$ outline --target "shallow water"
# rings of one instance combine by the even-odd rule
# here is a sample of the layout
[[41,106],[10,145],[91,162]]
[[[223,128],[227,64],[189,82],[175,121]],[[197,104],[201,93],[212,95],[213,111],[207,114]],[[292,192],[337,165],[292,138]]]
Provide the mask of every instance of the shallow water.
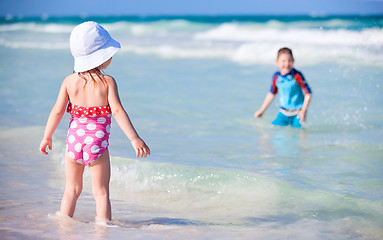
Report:
[[[111,18],[100,20],[124,47],[115,57],[107,72],[116,78],[122,101],[138,132],[151,148],[153,154],[147,159],[135,159],[133,150],[117,124],[113,122],[110,143],[112,166],[111,193],[114,222],[119,228],[102,228],[94,224],[95,209],[89,176],[86,170],[84,191],[79,201],[73,222],[53,216],[59,207],[64,185],[63,159],[65,138],[69,117],[65,116],[54,136],[54,151],[47,157],[40,155],[37,150],[49,112],[54,103],[62,79],[70,73],[73,65],[67,43],[70,30],[80,19],[56,19],[46,22],[34,19],[17,22],[1,22],[0,27],[0,68],[3,76],[0,81],[1,111],[0,157],[1,161],[0,230],[3,238],[48,239],[66,238],[119,239],[130,236],[134,239],[181,239],[186,235],[192,239],[254,239],[383,239],[383,197],[383,160],[382,60],[382,19],[361,18],[307,19],[274,19],[233,21],[229,19],[157,19],[149,21]],[[278,101],[274,101],[262,119],[253,119],[252,115],[261,104],[268,90],[272,74],[275,70],[274,61],[276,49],[286,45],[292,46],[295,54],[297,68],[303,72],[313,91],[306,130],[270,126],[278,111]],[[298,41],[290,35],[303,35]]]

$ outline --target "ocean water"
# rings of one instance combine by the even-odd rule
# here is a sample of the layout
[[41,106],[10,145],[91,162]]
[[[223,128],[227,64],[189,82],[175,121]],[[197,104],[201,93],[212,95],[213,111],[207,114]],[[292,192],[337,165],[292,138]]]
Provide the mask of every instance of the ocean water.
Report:
[[[252,17],[248,16],[226,17],[146,17],[44,18],[0,19],[0,96],[2,100],[0,122],[0,239],[288,239],[383,239],[383,81],[383,17]],[[59,208],[64,186],[64,166],[65,136],[70,116],[65,115],[54,136],[54,150],[46,157],[37,152],[47,118],[56,98],[61,82],[74,68],[69,49],[69,34],[73,27],[86,20],[95,20],[104,26],[123,46],[106,72],[116,78],[122,102],[139,134],[151,148],[152,155],[145,159],[136,159],[129,141],[113,120],[110,143],[112,167],[111,198],[115,228],[105,228],[94,225],[95,206],[91,191],[89,172],[85,170],[84,187],[73,221],[53,215]],[[295,67],[303,72],[313,91],[305,130],[275,127],[270,124],[278,113],[278,100],[274,102],[261,119],[254,119],[253,114],[260,106],[269,88],[272,74],[276,71],[275,61],[277,49],[286,46],[292,48],[295,56]]]

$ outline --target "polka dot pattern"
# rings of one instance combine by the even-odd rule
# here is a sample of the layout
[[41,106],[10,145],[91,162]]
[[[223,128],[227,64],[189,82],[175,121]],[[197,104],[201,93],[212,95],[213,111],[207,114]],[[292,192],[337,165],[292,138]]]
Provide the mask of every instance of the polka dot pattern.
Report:
[[87,144],[91,144],[93,142],[93,138],[89,136],[85,138],[84,143]]
[[90,123],[87,125],[87,129],[90,130],[95,130],[96,128],[96,124],[92,123]]
[[111,114],[106,115],[86,116],[80,116],[72,115],[72,119],[69,125],[67,139],[66,143],[67,147],[68,156],[77,162],[81,164],[87,165],[95,160],[108,148],[109,144],[109,139],[111,124]]
[[75,158],[75,154],[71,151],[69,151],[68,154],[70,157],[74,159]]
[[87,120],[87,118],[83,116],[82,116],[78,119],[80,123],[85,123]]
[[104,131],[98,131],[95,133],[96,137],[97,137],[101,139],[104,137],[105,133]]
[[89,107],[84,107],[69,103],[67,108],[67,112],[71,114],[73,116],[79,116],[77,117],[86,116],[93,116],[108,115],[112,113],[109,105],[105,106]]
[[97,145],[93,145],[91,148],[91,152],[94,154],[99,152],[100,150],[100,149]]
[[77,143],[77,145],[76,143],[74,147],[76,152],[81,152],[82,148],[82,144],[81,143]]
[[73,143],[75,141],[75,137],[72,135],[70,135],[67,140],[68,143]]
[[86,135],[85,134],[85,130],[83,129],[78,129],[77,131],[76,129],[76,134],[81,137],[82,136]]
[[97,123],[104,124],[106,123],[106,119],[104,117],[100,117],[100,119],[99,117],[97,121],[99,122]]

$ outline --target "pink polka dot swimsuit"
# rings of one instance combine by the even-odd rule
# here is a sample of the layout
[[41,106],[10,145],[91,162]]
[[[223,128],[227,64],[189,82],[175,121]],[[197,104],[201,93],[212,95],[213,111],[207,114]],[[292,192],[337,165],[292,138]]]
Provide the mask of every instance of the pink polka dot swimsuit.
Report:
[[67,110],[72,116],[69,126],[66,143],[67,143],[67,151],[70,158],[79,163],[86,165],[90,164],[100,156],[104,152],[108,149],[109,141],[108,143],[111,126],[111,110],[109,106],[95,107],[82,107],[69,103]]

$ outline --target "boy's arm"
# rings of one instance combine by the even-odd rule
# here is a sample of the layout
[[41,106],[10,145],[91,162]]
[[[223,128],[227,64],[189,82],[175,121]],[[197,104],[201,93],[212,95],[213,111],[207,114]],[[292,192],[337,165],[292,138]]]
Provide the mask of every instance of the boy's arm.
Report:
[[294,75],[294,77],[297,82],[301,87],[304,93],[305,93],[304,100],[302,108],[298,114],[298,119],[300,119],[300,123],[301,123],[305,122],[306,118],[306,114],[309,104],[311,100],[312,93],[311,89],[305,79],[302,73],[298,72]]
[[128,115],[124,109],[122,105],[119,97],[117,85],[114,79],[109,76],[104,76],[108,84],[108,101],[112,111],[112,113],[118,124],[122,130],[131,142],[134,148],[137,157],[142,156],[140,157],[145,157],[150,154],[150,149],[145,143],[138,135],[132,124]]
[[67,93],[66,80],[67,79],[65,79],[62,84],[55,104],[53,108],[52,109],[47,122],[44,134],[44,136],[40,144],[40,152],[46,155],[48,154],[46,150],[47,145],[51,151],[52,149],[52,136],[57,127],[61,120],[65,112],[65,109],[67,105],[69,98]]
[[263,103],[261,107],[258,111],[255,112],[254,117],[259,118],[260,118],[272,102],[275,96],[276,95],[270,92],[266,95],[266,96]]
[[306,113],[311,100],[312,94],[310,93],[306,93],[304,99],[304,101],[303,106],[298,115],[298,119],[300,119],[300,123],[305,122],[306,118]]

